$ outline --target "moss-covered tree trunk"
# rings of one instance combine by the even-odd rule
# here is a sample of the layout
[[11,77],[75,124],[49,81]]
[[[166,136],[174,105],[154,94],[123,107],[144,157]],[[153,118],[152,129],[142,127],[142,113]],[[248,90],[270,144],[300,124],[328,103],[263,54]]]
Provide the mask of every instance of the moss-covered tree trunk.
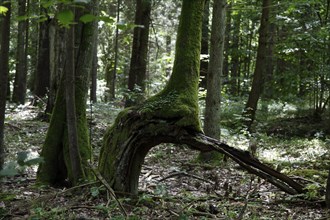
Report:
[[[46,138],[41,154],[45,162],[41,164],[38,170],[37,177],[38,182],[54,185],[63,184],[66,179],[69,179],[69,184],[73,184],[77,183],[72,172],[72,168],[69,151],[68,138],[68,128],[66,122],[66,119],[65,81],[63,75],[57,94],[49,128],[47,133]],[[75,79],[75,99],[78,140],[79,151],[81,159],[81,167],[84,169],[82,179],[87,179],[91,177],[91,173],[88,167],[88,162],[91,158],[91,151],[88,133],[88,129],[86,115],[86,105],[88,86],[88,80],[92,63],[93,39],[95,32],[95,25],[93,22],[82,25],[82,28],[77,28],[76,37],[77,35],[76,46],[77,50],[76,54]],[[95,6],[96,0],[94,0],[84,9],[92,10]]]
[[264,165],[254,158],[247,152],[233,148],[214,139],[208,137],[202,134],[198,114],[198,92],[199,70],[199,62],[201,35],[201,28],[204,6],[204,0],[183,0],[183,2],[178,31],[176,47],[176,53],[173,70],[172,74],[168,83],[160,93],[149,99],[140,105],[125,109],[118,115],[114,123],[107,131],[104,138],[104,143],[101,150],[99,164],[99,168],[100,172],[105,179],[115,190],[137,194],[138,190],[138,182],[141,169],[145,156],[152,147],[162,143],[167,143],[186,144],[192,148],[202,151],[207,151],[214,150],[227,155],[238,163],[249,172],[257,175],[265,179],[287,192],[293,194],[300,193],[303,191],[301,186],[286,176]]
[[197,131],[201,131],[198,115],[198,91],[199,69],[199,62],[201,35],[201,28],[204,6],[204,0],[184,0],[183,3],[176,43],[176,55],[174,63],[173,72],[169,81],[165,88],[158,94],[144,102],[142,105],[127,109],[121,112],[118,116],[114,124],[106,133],[104,144],[101,151],[99,165],[100,172],[103,176],[116,190],[128,192],[137,193],[137,187],[138,179],[144,158],[150,148],[162,142],[169,142],[166,137],[163,141],[161,137],[182,127],[191,129]]

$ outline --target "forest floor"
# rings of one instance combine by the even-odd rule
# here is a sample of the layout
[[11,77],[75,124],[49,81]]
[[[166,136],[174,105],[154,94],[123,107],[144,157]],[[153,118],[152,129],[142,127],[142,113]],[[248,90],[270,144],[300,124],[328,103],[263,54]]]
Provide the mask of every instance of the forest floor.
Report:
[[[258,145],[257,154],[260,159],[279,170],[292,176],[298,181],[308,186],[308,194],[301,196],[291,196],[283,192],[261,179],[247,173],[231,160],[227,162],[201,163],[198,159],[198,152],[191,150],[185,146],[178,146],[169,144],[156,146],[148,153],[140,175],[139,188],[139,195],[134,197],[122,196],[119,199],[129,215],[129,219],[262,219],[328,219],[322,194],[327,174],[326,164],[330,161],[325,159],[326,149],[328,140],[315,124],[315,132],[307,137],[296,137],[288,132],[297,127],[297,122],[274,120],[265,130],[270,132],[259,133],[253,137],[253,144]],[[38,107],[26,106],[9,106],[5,123],[5,139],[7,150],[7,165],[19,170],[18,174],[0,179],[1,188],[0,199],[0,219],[125,219],[115,201],[110,199],[104,186],[96,182],[88,183],[72,188],[54,188],[46,186],[35,186],[37,166],[20,166],[15,162],[19,152],[25,152],[28,156],[27,160],[38,156],[46,134],[48,123],[37,119],[41,111]],[[97,161],[105,130],[111,123],[120,109],[114,105],[98,104],[89,113],[94,160]],[[239,132],[233,132],[229,129],[223,129],[224,140],[230,145],[246,149],[252,142]]]

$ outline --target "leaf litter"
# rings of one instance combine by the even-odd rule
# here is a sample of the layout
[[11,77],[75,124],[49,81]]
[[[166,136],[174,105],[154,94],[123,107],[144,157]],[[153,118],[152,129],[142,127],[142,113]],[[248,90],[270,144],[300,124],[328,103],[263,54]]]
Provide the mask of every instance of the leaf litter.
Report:
[[[120,201],[128,213],[128,219],[263,219],[327,219],[326,210],[320,202],[309,201],[286,194],[264,181],[243,171],[232,161],[208,164],[198,161],[198,152],[193,151],[186,146],[181,146],[169,144],[163,144],[153,148],[147,155],[140,175],[138,196],[127,195],[117,192]],[[104,186],[97,182],[85,183],[79,186],[71,188],[56,188],[45,186],[36,186],[36,165],[19,170],[19,173],[11,177],[5,177],[1,179],[0,209],[0,219],[125,219],[115,201],[110,198]],[[35,119],[40,112],[39,108],[26,105],[17,110],[13,108],[8,108],[7,117],[5,122],[6,164],[15,161],[19,152],[28,152],[30,157],[36,157],[42,146],[48,124]],[[89,118],[95,164],[97,161],[104,132],[114,119],[120,108],[113,105],[96,104],[89,114]]]

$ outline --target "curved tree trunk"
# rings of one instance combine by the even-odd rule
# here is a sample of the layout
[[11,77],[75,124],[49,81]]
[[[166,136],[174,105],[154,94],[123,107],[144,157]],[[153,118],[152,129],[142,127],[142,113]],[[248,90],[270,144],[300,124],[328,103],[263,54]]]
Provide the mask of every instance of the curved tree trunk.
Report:
[[176,54],[172,76],[164,90],[141,105],[123,110],[117,117],[113,126],[109,128],[105,135],[104,142],[100,154],[99,169],[104,178],[115,190],[137,194],[138,186],[138,181],[141,169],[145,156],[152,147],[161,143],[167,143],[186,144],[193,149],[204,151],[215,150],[228,156],[238,163],[249,172],[257,175],[266,180],[290,194],[294,194],[303,192],[303,187],[288,177],[263,164],[251,156],[248,152],[233,148],[225,144],[204,135],[201,131],[198,115],[198,95],[199,61],[202,16],[204,0],[183,0],[182,10],[181,14],[176,47]]

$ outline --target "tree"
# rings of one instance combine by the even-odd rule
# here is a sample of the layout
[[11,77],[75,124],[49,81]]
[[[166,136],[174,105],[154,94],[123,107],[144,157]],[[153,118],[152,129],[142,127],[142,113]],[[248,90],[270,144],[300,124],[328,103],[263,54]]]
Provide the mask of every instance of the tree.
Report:
[[34,85],[33,89],[34,95],[38,97],[38,98],[42,98],[45,97],[49,89],[50,85],[50,52],[49,29],[51,21],[51,19],[47,14],[47,9],[41,6],[40,10],[40,14],[46,16],[47,18],[46,20],[39,23],[39,28],[38,51],[38,56],[36,72],[34,78]]
[[[221,80],[223,68],[224,50],[225,33],[226,21],[226,0],[214,1],[213,7],[213,11],[211,33],[210,59],[207,77],[207,90],[205,111],[204,130],[205,134],[213,138],[218,139],[220,138],[220,117],[221,95]],[[202,159],[203,157],[206,159],[212,155],[207,156],[207,154],[202,154]]]
[[[16,103],[23,104],[25,103],[26,92],[27,70],[27,56],[26,58],[27,53],[27,49],[28,45],[26,43],[29,41],[26,41],[28,28],[27,30],[28,21],[24,20],[20,20],[18,24],[17,40],[17,44],[16,67],[16,71],[15,75],[14,88],[13,92],[12,101]],[[27,4],[26,0],[19,0],[18,3],[18,16],[22,16],[26,15],[27,10],[26,9]]]
[[127,107],[139,103],[143,102],[146,85],[146,78],[147,60],[148,44],[149,32],[150,20],[151,4],[151,0],[136,0],[136,6],[135,25],[137,25],[134,29],[133,43],[129,74],[128,83],[129,96],[126,101],[125,106]]
[[[74,89],[74,101],[75,109],[67,105],[70,100],[67,100],[68,96],[72,97],[72,90],[65,95],[66,88],[65,84],[73,80],[65,81],[66,77],[62,75],[60,86],[58,90],[55,104],[45,142],[42,149],[41,155],[45,162],[39,166],[37,177],[38,182],[55,185],[64,183],[68,177],[70,185],[77,183],[77,177],[81,179],[87,179],[91,177],[91,173],[88,167],[88,162],[91,158],[91,150],[89,140],[86,113],[86,106],[89,77],[91,69],[93,54],[93,42],[96,26],[95,22],[89,22],[76,27],[75,38],[75,54],[76,59],[74,59],[75,66],[70,65],[71,61],[66,63],[71,66],[66,66],[67,73],[73,70],[74,78]],[[79,171],[81,168],[81,175],[75,176],[72,162],[71,151],[69,144],[69,137],[67,120],[69,120],[68,116],[71,117],[76,117],[77,140],[77,145],[79,149],[76,155],[80,154],[81,163],[77,164]],[[84,7],[85,11],[92,13],[97,5],[97,1],[93,0]],[[77,112],[73,116],[66,110]],[[80,11],[76,13],[78,17],[82,15]],[[73,14],[68,10],[61,13],[66,13]],[[68,52],[73,53],[72,48]],[[74,21],[69,21],[68,25]],[[71,41],[68,45],[72,45]],[[80,158],[73,158],[79,160]],[[72,143],[76,141],[74,139]]]
[[99,167],[100,172],[104,178],[115,190],[137,194],[139,176],[144,159],[149,150],[156,145],[163,143],[167,143],[186,144],[192,148],[203,151],[216,150],[227,155],[248,171],[266,179],[286,192],[292,194],[303,193],[303,187],[288,177],[263,164],[249,154],[249,152],[238,150],[207,136],[202,134],[198,115],[198,97],[199,63],[201,36],[201,28],[203,16],[204,4],[204,0],[183,0],[182,8],[177,36],[175,59],[172,74],[165,88],[159,93],[139,105],[128,108],[119,113],[114,123],[106,132],[100,154]]
[[0,14],[0,33],[1,37],[0,46],[0,67],[1,65],[0,72],[0,171],[3,167],[4,163],[5,150],[4,141],[4,129],[5,111],[6,107],[7,89],[9,70],[9,56],[10,34],[10,29],[11,7],[11,3],[4,0],[0,0],[0,6],[4,6],[9,10],[3,15]]
[[268,31],[269,21],[269,17],[271,2],[271,0],[263,0],[262,7],[262,11],[261,22],[259,32],[258,48],[257,55],[256,65],[253,78],[251,91],[250,91],[248,100],[246,104],[244,112],[245,118],[245,124],[249,130],[255,118],[256,111],[259,98],[261,95],[264,81],[265,67],[265,62],[267,50]]
[[[208,0],[206,0],[205,3],[203,17],[202,30],[201,49],[201,55],[203,56],[207,56],[209,53],[209,31],[210,33],[209,26],[210,4],[210,1]],[[209,63],[207,58],[206,57],[202,57],[201,59],[200,68],[200,75],[201,79],[200,82],[200,86],[205,89],[206,89],[207,80],[208,64]]]

